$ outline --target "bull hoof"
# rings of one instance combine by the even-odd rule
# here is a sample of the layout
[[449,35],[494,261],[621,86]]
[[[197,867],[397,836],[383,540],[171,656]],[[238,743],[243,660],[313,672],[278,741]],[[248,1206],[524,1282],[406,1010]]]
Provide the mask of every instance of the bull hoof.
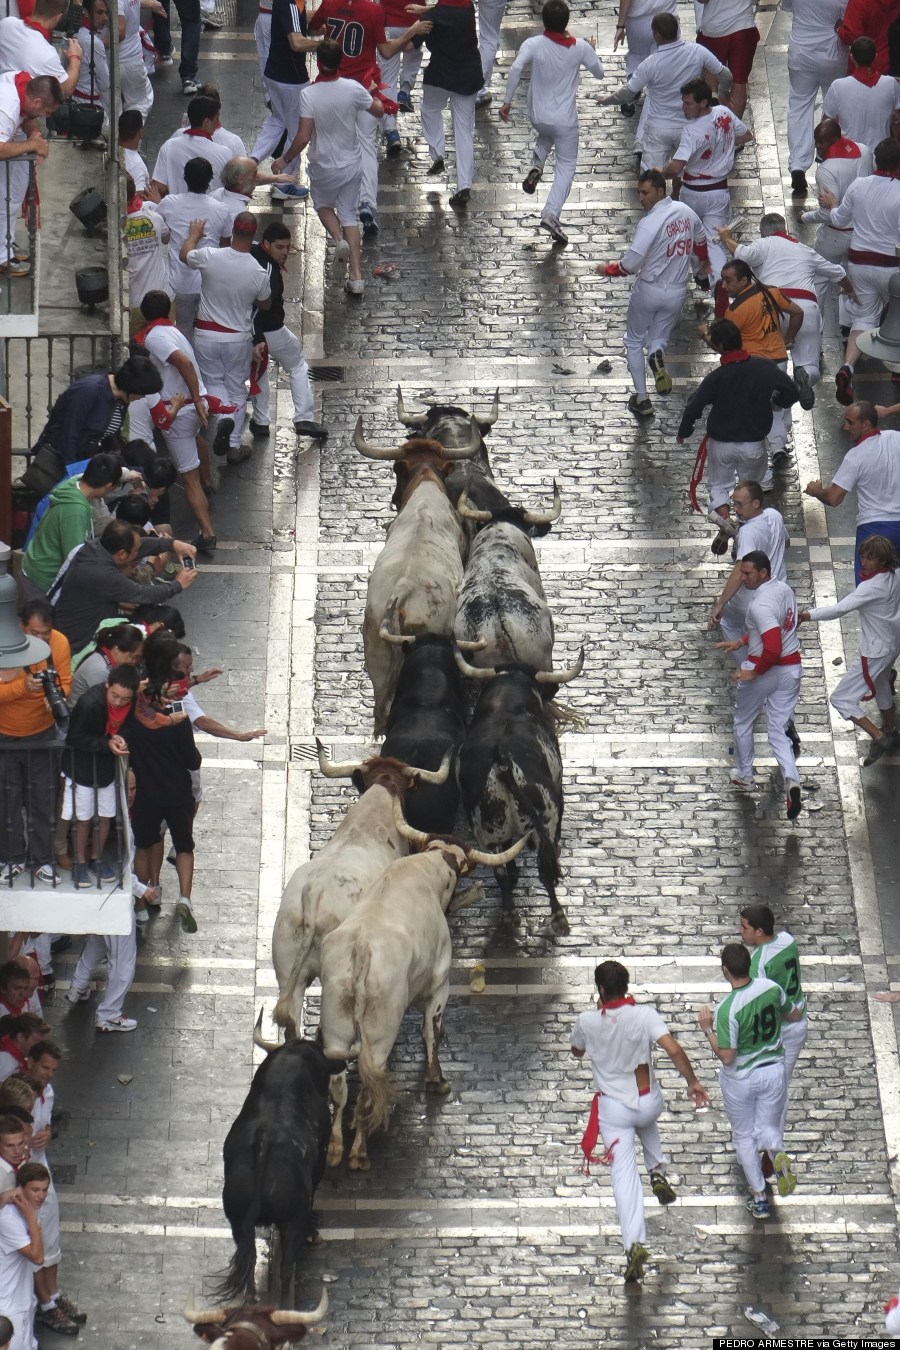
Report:
[[336,1167],[340,1165],[343,1159],[343,1146],[329,1146],[327,1153],[327,1166],[332,1167]]
[[350,1170],[369,1171],[371,1166],[370,1161],[366,1155],[359,1155],[355,1156],[351,1155],[349,1162],[349,1166]]
[[451,1084],[444,1078],[438,1081],[426,1081],[425,1087],[427,1092],[436,1095],[444,1096],[449,1094],[451,1090]]
[[316,1230],[307,1237],[307,1245],[314,1246],[323,1245],[324,1240],[318,1230]]
[[511,909],[507,910],[503,910],[501,916],[501,921],[506,928],[516,928],[521,927],[522,921],[520,914],[516,909]]
[[561,909],[551,916],[550,925],[551,931],[558,936],[566,936],[570,934],[570,926],[564,910]]

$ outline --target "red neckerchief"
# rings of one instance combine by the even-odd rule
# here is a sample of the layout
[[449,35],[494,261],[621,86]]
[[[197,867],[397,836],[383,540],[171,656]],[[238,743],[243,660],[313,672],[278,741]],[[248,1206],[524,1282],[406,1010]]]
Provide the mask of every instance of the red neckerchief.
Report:
[[203,138],[212,141],[212,136],[198,128],[186,128],[183,133],[185,136]]
[[121,708],[112,708],[107,701],[107,722],[105,732],[106,737],[111,737],[119,734],[121,727],[131,710],[132,704],[130,703]]
[[38,32],[49,42],[52,42],[52,32],[41,24],[29,18],[22,19],[22,21],[26,27]]
[[16,1045],[11,1036],[6,1036],[0,1039],[0,1052],[5,1052],[15,1059],[23,1070],[26,1064],[26,1058]]
[[856,159],[861,157],[859,146],[847,137],[842,136],[828,149],[822,157],[823,162],[833,158]]
[[896,179],[900,176],[897,172],[880,170],[876,169],[873,176],[877,176],[889,179]]
[[127,206],[127,214],[130,214],[139,210],[140,210],[143,205],[144,200],[138,192],[133,197],[129,199]]
[[16,74],[14,78],[14,82],[20,101],[20,110],[24,117],[27,115],[24,104],[24,100],[26,88],[33,78],[29,72],[22,71]]
[[558,45],[568,48],[575,45],[575,37],[567,33],[552,32],[544,30],[543,36]]
[[168,318],[158,318],[148,323],[143,327],[134,335],[133,340],[140,345],[144,345],[147,337],[150,331],[159,326],[175,326],[173,321]]
[[774,237],[780,237],[791,242],[800,242],[796,237],[792,236],[784,231],[777,230],[772,233]]
[[23,999],[19,1005],[11,1005],[4,999],[2,999],[2,1005],[8,1009],[9,1015],[18,1016],[25,1010],[27,1000]]
[[724,366],[736,362],[743,361],[749,359],[751,354],[743,349],[727,352],[720,354],[720,365]]
[[868,431],[859,436],[855,443],[857,445],[874,436],[880,435],[880,431],[877,429]]
[[860,584],[878,575],[891,572],[893,569],[886,567],[882,567],[867,575],[861,573]]
[[635,1006],[635,1000],[631,995],[625,996],[609,1000],[602,1003],[600,1009],[601,1015],[605,1015],[606,1012],[623,1006]]
[[851,73],[852,77],[860,82],[867,87],[871,88],[875,86],[881,77],[879,73],[873,69],[855,67]]
[[[471,0],[439,0],[439,4],[449,7],[462,8],[471,7]],[[420,16],[418,17],[422,18],[425,16]]]

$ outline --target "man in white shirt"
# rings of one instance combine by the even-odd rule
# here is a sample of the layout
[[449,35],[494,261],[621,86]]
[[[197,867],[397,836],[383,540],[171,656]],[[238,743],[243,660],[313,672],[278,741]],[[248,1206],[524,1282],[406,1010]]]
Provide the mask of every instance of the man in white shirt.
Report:
[[[10,1202],[0,1209],[0,1306],[16,1328],[9,1350],[37,1350],[38,1343],[34,1335],[33,1329],[36,1301],[34,1290],[34,1274],[43,1261],[43,1245],[37,1212],[21,1191],[16,1190]],[[7,1117],[0,1119],[0,1131],[9,1122]]]
[[[747,631],[746,614],[752,594],[744,587],[740,563],[752,551],[762,551],[769,557],[772,578],[787,583],[785,554],[790,541],[783,517],[775,507],[764,507],[764,491],[761,485],[751,480],[743,480],[734,487],[732,501],[739,526],[733,544],[734,566],[709,616],[709,629],[720,626],[723,638],[728,642],[740,637]],[[740,664],[743,657],[737,652],[734,659]],[[721,534],[714,544],[725,541],[725,536]],[[713,551],[720,554],[725,549],[717,547]]]
[[28,21],[10,16],[0,20],[0,71],[27,72],[33,76],[44,75],[53,76],[59,80],[64,95],[68,96],[76,85],[83,57],[81,45],[73,38],[67,40],[64,65],[52,41],[52,31],[61,21],[66,8],[64,0],[36,0],[32,17]]
[[361,270],[361,242],[357,214],[362,173],[362,162],[357,131],[357,116],[364,111],[377,119],[383,115],[383,105],[366,91],[358,81],[339,77],[342,48],[335,42],[327,38],[317,48],[316,57],[320,73],[316,81],[303,87],[300,97],[300,118],[296,137],[272,167],[277,172],[296,159],[309,144],[307,163],[312,200],[322,224],[335,243],[333,266],[336,274],[342,276],[349,259],[349,276],[346,281],[346,290],[355,297],[365,293]]
[[844,134],[854,141],[874,146],[890,134],[891,117],[895,108],[900,107],[900,89],[895,79],[886,75],[879,75],[873,64],[876,56],[876,43],[868,37],[860,37],[850,47],[852,74],[833,81],[823,100],[823,115],[838,120]]
[[184,167],[188,160],[198,157],[207,159],[212,166],[216,185],[221,185],[221,171],[232,156],[227,146],[214,142],[213,136],[218,118],[218,108],[214,100],[196,94],[187,106],[188,127],[178,129],[160,148],[152,175],[152,184],[162,197],[169,191],[180,191],[184,180]]
[[[616,28],[614,34],[613,51],[615,52],[625,39],[627,46],[625,69],[628,82],[644,60],[652,54],[657,39],[653,21],[664,14],[677,20],[677,0],[619,0]],[[622,98],[618,100],[621,112],[627,117],[633,116],[635,111],[634,93],[623,91]],[[637,138],[640,144],[640,126]]]
[[[586,1053],[590,1061],[596,1091],[587,1130],[581,1143],[587,1171],[591,1161],[608,1164],[626,1257],[625,1281],[640,1281],[648,1257],[642,1188],[635,1155],[635,1136],[640,1140],[653,1191],[661,1205],[671,1204],[677,1197],[666,1177],[666,1160],[656,1123],[666,1104],[653,1070],[652,1054],[654,1043],[662,1048],[687,1083],[687,1094],[696,1109],[708,1107],[710,1100],[695,1074],[688,1057],[653,1005],[638,1005],[628,993],[629,973],[618,961],[606,960],[595,968],[595,982],[599,997],[595,1009],[578,1015],[570,1037],[571,1054],[580,1059]],[[598,1159],[593,1152],[600,1137],[606,1150]]]
[[808,189],[805,173],[814,160],[813,122],[817,95],[827,96],[831,83],[847,74],[847,49],[837,36],[836,29],[843,16],[847,0],[792,0],[791,9],[792,18],[788,57],[789,97],[787,120],[787,133],[792,192],[796,196],[806,196]]
[[157,211],[136,193],[133,180],[126,174],[126,186],[128,194],[125,234],[131,315],[131,333],[135,332],[142,322],[140,306],[145,294],[150,291],[169,290],[168,227]]
[[29,185],[29,165],[22,157],[32,153],[42,162],[49,154],[49,145],[38,129],[38,118],[49,116],[63,102],[60,82],[54,76],[37,76],[24,83],[23,73],[0,73],[0,276],[24,276],[30,271],[30,262],[15,255],[15,228]]
[[755,25],[753,0],[699,0],[702,7],[702,28],[698,28],[697,41],[711,51],[731,72],[733,79],[731,106],[738,119],[742,116],[746,105],[748,83],[756,48],[760,40],[760,34]]
[[119,115],[118,122],[119,145],[124,151],[125,169],[135,182],[136,190],[143,196],[153,199],[158,194],[151,192],[149,171],[139,151],[144,127],[144,116],[136,107],[124,111]]
[[71,97],[74,102],[89,106],[102,106],[105,115],[104,126],[110,115],[109,100],[110,75],[106,42],[108,38],[108,12],[105,0],[89,0],[85,7],[86,26],[83,22],[76,36],[83,54],[80,70]]
[[146,120],[153,103],[153,91],[146,70],[140,33],[142,8],[162,17],[168,17],[160,0],[118,0],[119,65],[122,105],[124,109],[137,108]]
[[854,402],[853,375],[859,353],[857,335],[878,326],[889,298],[890,277],[897,270],[897,252],[900,238],[900,145],[890,137],[876,144],[874,154],[876,174],[850,182],[839,205],[834,194],[825,189],[820,195],[820,203],[828,212],[828,223],[836,227],[852,227],[848,251],[847,274],[853,290],[853,298],[848,298],[846,312],[851,324],[843,364],[835,376],[837,400],[847,407]]
[[731,786],[743,790],[753,787],[754,723],[764,709],[766,714],[768,742],[782,775],[786,796],[786,819],[795,820],[803,806],[791,740],[787,731],[799,697],[802,669],[797,628],[797,603],[792,589],[785,583],[772,579],[770,558],[759,549],[747,553],[740,562],[742,583],[751,594],[746,613],[746,631],[740,638],[715,644],[718,650],[735,652],[747,647],[746,659],[732,677],[737,686],[734,719],[734,766],[730,773]]
[[855,489],[857,494],[857,513],[855,579],[858,586],[862,576],[859,556],[861,545],[871,535],[887,537],[896,549],[900,549],[900,431],[879,430],[877,409],[870,402],[861,400],[847,407],[842,429],[853,438],[854,444],[846,453],[834,475],[831,486],[826,489],[818,479],[810,482],[804,491],[831,509],[841,504],[849,492]]
[[752,132],[728,108],[721,106],[712,107],[712,93],[703,79],[686,82],[681,91],[685,124],[681,139],[673,157],[661,170],[666,178],[680,177],[682,181],[680,200],[697,214],[703,223],[707,234],[711,275],[716,286],[716,317],[725,311],[727,300],[720,283],[721,268],[727,260],[727,254],[716,233],[716,227],[729,225],[731,217],[731,201],[727,178],[733,167],[736,149],[752,140]]
[[[244,157],[247,153],[245,144],[242,138],[222,125],[221,118],[222,101],[218,88],[211,84],[205,83],[198,86],[198,94],[209,99],[216,104],[218,110],[215,120],[215,127],[212,133],[212,140],[217,144],[225,146],[229,151],[230,157]],[[188,125],[187,117],[185,117],[183,125]]]
[[680,39],[678,21],[674,14],[656,13],[652,21],[652,33],[657,46],[630,74],[625,85],[599,102],[608,104],[617,103],[621,107],[634,100],[643,88],[645,97],[636,135],[636,147],[642,150],[641,165],[643,169],[660,168],[672,158],[678,146],[685,127],[681,90],[688,82],[702,78],[723,100],[731,88],[731,74],[706,47]]
[[[816,184],[819,195],[828,190],[837,205],[841,203],[848,187],[858,177],[866,177],[873,172],[873,157],[870,149],[843,136],[839,123],[831,118],[824,118],[817,127],[814,134],[816,153],[819,161],[816,168]],[[837,227],[830,223],[830,210],[820,206],[813,210],[802,212],[801,222],[818,224],[814,245],[816,251],[830,261],[846,265],[852,231],[851,226]],[[845,294],[841,292],[839,299],[839,319],[841,327],[849,328],[850,324]],[[824,303],[827,288],[817,286],[820,306]]]
[[[859,553],[861,580],[857,588],[835,604],[800,611],[799,622],[838,619],[857,611],[861,622],[858,654],[831,695],[830,703],[841,716],[860,728],[871,738],[871,746],[863,762],[866,768],[898,746],[890,674],[900,652],[900,580],[897,555],[891,541],[880,535],[871,535],[862,544]],[[883,726],[879,727],[868,716],[860,715],[860,705],[872,699],[881,714]]]
[[648,396],[644,353],[654,375],[657,393],[671,393],[673,383],[664,361],[664,354],[683,307],[691,272],[691,260],[696,254],[702,266],[708,266],[707,240],[702,224],[693,210],[682,202],[669,199],[666,193],[666,180],[658,170],[652,169],[639,174],[637,194],[645,216],[638,224],[632,244],[622,260],[599,266],[597,271],[609,277],[636,276],[629,303],[624,341],[628,366],[635,390],[628,403],[629,410],[640,416],[649,416],[653,410]]
[[175,322],[185,337],[191,342],[200,296],[200,275],[180,262],[179,251],[187,237],[192,222],[202,217],[206,222],[199,248],[214,248],[226,245],[231,237],[232,212],[224,203],[213,200],[208,190],[213,177],[213,167],[206,158],[198,156],[184,164],[183,179],[188,191],[174,190],[161,199],[157,207],[158,213],[169,229],[169,276],[167,286],[158,287],[175,295]]
[[544,33],[524,40],[508,75],[504,104],[498,109],[501,120],[509,122],[511,105],[522,76],[529,68],[528,114],[537,136],[532,153],[533,164],[521,186],[527,194],[534,194],[550,150],[555,145],[556,156],[553,182],[540,220],[540,226],[549,232],[555,243],[565,246],[569,241],[560,224],[561,211],[570,193],[576,169],[579,145],[579,127],[576,102],[580,72],[583,66],[595,79],[603,79],[603,67],[595,51],[593,42],[571,36],[566,32],[570,12],[565,0],[547,0],[542,9]]
[[237,463],[249,457],[250,448],[240,446],[247,399],[246,383],[251,367],[253,307],[266,308],[270,302],[270,290],[266,273],[250,255],[257,224],[255,216],[245,211],[234,219],[229,247],[221,248],[198,248],[206,227],[205,220],[195,220],[178,253],[181,261],[201,274],[201,293],[193,345],[206,390],[224,404],[237,407],[235,413],[219,420],[213,443],[214,453],[227,454],[229,463]]

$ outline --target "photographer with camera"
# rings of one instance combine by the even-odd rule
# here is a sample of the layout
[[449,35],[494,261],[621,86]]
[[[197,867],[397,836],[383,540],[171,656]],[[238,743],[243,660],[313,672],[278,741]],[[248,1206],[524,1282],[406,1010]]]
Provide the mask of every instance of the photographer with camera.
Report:
[[19,616],[24,633],[49,645],[51,658],[17,669],[0,671],[0,865],[3,880],[10,880],[29,866],[36,881],[52,882],[56,876],[53,866],[53,837],[58,755],[53,743],[58,739],[57,726],[65,723],[68,713],[66,698],[71,686],[70,644],[64,635],[53,627],[53,609],[46,600],[36,599],[25,605]]

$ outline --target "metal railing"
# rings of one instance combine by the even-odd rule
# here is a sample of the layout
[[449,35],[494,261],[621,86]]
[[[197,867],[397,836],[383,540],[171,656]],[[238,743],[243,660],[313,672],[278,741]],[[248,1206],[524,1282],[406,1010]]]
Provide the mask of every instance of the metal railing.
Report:
[[[37,156],[29,154],[0,161],[0,210],[5,223],[0,230],[1,262],[27,256],[30,264],[26,276],[6,276],[0,288],[0,332],[11,335],[23,335],[37,331],[39,300],[39,253],[38,238],[39,216],[37,181]],[[17,225],[21,217],[24,222],[27,243],[25,249],[16,241]]]
[[114,369],[120,359],[112,334],[66,334],[2,340],[3,369],[0,393],[12,406],[12,443],[14,454],[29,456],[47,420],[49,412],[57,398],[80,375]]

